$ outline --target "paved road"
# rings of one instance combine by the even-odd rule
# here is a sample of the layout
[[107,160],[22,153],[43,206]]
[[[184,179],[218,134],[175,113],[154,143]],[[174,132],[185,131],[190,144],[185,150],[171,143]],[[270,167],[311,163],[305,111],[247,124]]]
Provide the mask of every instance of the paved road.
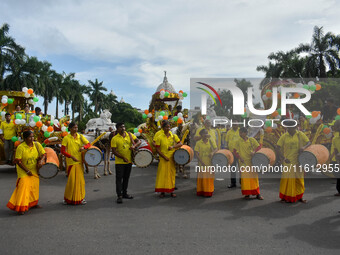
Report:
[[241,198],[240,188],[226,190],[226,181],[215,181],[215,195],[211,198],[195,197],[195,179],[177,179],[178,197],[160,199],[153,193],[157,166],[153,165],[145,169],[133,168],[129,191],[136,199],[126,201],[121,205],[115,204],[114,187],[114,176],[103,176],[98,180],[93,179],[93,172],[86,176],[86,197],[88,204],[84,206],[69,206],[61,204],[66,179],[63,173],[51,180],[41,180],[40,195],[40,204],[44,208],[30,210],[25,216],[19,216],[5,207],[15,186],[16,176],[14,168],[0,167],[0,254],[172,254],[289,254],[340,254],[340,198],[334,197],[335,189],[335,181],[331,179],[306,179],[306,198],[309,204],[283,204],[278,201],[279,178],[261,179],[261,192],[265,199],[264,201],[254,200],[246,201]]

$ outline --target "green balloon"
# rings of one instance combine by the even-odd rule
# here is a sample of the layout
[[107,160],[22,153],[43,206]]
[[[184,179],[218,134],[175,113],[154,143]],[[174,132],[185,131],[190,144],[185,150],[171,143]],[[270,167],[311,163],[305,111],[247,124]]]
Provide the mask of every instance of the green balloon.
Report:
[[134,128],[134,133],[137,133],[138,132],[138,128]]
[[176,123],[178,119],[178,116],[174,116],[176,117],[173,117],[173,119]]
[[268,120],[265,122],[265,126],[268,127],[270,127],[272,124],[272,122]]
[[33,120],[35,121],[33,122],[37,122],[41,119],[40,118],[39,116],[34,116]]
[[144,119],[148,118],[147,117],[147,116],[144,112],[142,115],[143,120]]
[[43,143],[41,144],[44,149],[46,146],[46,145],[47,144]]
[[277,110],[280,116],[281,114],[281,108],[277,109]]
[[16,114],[16,119],[20,119],[21,120],[22,119],[22,115],[20,114]]
[[50,121],[50,126],[53,126],[54,124],[54,122],[52,121]]
[[273,92],[270,90],[266,90],[266,94],[268,92]]
[[316,85],[310,85],[309,88],[311,91],[315,91],[316,89]]
[[183,97],[187,97],[187,93],[185,92],[183,92],[182,95]]
[[160,114],[161,116],[165,116],[165,112],[163,111],[161,111]]
[[44,133],[44,137],[48,138],[49,136],[50,138],[50,132],[46,131]]
[[335,120],[340,120],[340,115],[337,115],[335,118]]
[[66,132],[69,132],[69,130],[67,126],[66,128]]
[[323,125],[322,130],[322,131],[329,126],[326,125]]
[[14,101],[14,99],[10,98],[8,100],[8,104],[12,104]]
[[164,96],[167,97],[170,95],[169,92],[165,92]]
[[311,119],[312,117],[312,115],[306,115],[307,120],[308,119]]
[[40,100],[36,97],[34,97],[33,100],[34,102],[38,102]]
[[308,90],[309,89],[309,85],[303,85],[303,88]]
[[18,138],[15,136],[14,135],[11,139],[12,142],[14,142],[18,141]]
[[243,113],[245,114],[241,115],[242,118],[247,118],[247,113]]

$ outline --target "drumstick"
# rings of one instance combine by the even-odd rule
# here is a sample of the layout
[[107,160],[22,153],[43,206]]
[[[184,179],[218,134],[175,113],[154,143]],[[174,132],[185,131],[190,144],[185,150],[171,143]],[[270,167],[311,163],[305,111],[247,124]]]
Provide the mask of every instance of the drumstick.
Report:
[[184,141],[186,138],[189,132],[189,130],[187,129],[184,134],[181,141],[182,145],[184,142]]
[[103,133],[94,140],[91,144],[91,146],[97,142],[100,138],[106,134],[106,132]]

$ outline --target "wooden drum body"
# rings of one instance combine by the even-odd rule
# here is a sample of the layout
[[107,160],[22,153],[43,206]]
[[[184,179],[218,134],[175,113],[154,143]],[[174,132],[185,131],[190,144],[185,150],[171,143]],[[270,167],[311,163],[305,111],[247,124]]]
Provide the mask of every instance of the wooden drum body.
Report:
[[274,165],[276,161],[276,157],[275,153],[272,149],[268,148],[261,148],[260,150],[256,152],[252,158],[252,165],[255,166],[259,167],[266,166],[268,167],[269,165],[273,166]]
[[217,166],[215,165],[222,166],[227,166],[233,164],[234,160],[234,157],[231,151],[224,149],[220,150],[219,150],[215,153],[214,154],[212,158],[212,165]]
[[51,148],[45,147],[46,157],[46,163],[38,170],[39,174],[42,178],[49,179],[54,177],[58,174],[59,168],[59,160],[57,155],[55,151]]
[[174,152],[174,161],[179,165],[185,165],[189,163],[193,159],[194,153],[191,147],[187,145],[182,145],[179,149]]
[[298,158],[299,164],[302,166],[308,165],[309,166],[314,166],[314,167],[318,164],[322,165],[326,163],[329,157],[329,153],[328,149],[324,146],[320,144],[313,144],[315,145],[311,145],[308,147],[301,153],[300,154]]
[[145,140],[141,139],[141,144],[138,148],[138,149],[135,153],[133,159],[134,164],[138,167],[141,168],[145,168],[149,166],[153,161],[153,156],[152,149],[149,143]]

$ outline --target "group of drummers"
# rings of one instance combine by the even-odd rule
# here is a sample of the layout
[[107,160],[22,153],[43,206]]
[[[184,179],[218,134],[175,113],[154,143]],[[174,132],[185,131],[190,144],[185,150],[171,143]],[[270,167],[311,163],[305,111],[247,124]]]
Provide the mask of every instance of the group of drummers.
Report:
[[[24,141],[17,148],[14,160],[17,167],[17,177],[16,187],[8,203],[7,207],[22,215],[30,208],[39,207],[39,169],[44,163],[46,159],[46,152],[39,142],[34,142],[33,132],[29,130],[22,133]],[[282,202],[294,203],[298,202],[307,203],[303,197],[305,189],[304,184],[304,171],[294,171],[290,166],[299,165],[298,158],[299,153],[307,148],[311,143],[306,135],[291,124],[286,133],[281,136],[277,143],[279,160],[292,171],[282,172],[279,196]],[[91,144],[83,135],[78,133],[78,125],[72,121],[69,125],[70,133],[62,139],[61,153],[66,157],[67,173],[68,178],[65,188],[63,204],[86,205],[85,194],[85,188],[84,169],[82,157],[82,152],[90,148]],[[248,136],[248,129],[234,125],[227,133],[224,139],[225,148],[229,150],[235,160],[228,162],[240,168],[241,190],[245,200],[254,195],[256,199],[263,200],[260,190],[257,171],[242,171],[242,167],[251,166],[254,154],[260,150],[262,146],[256,139]],[[154,135],[153,143],[159,156],[159,160],[154,191],[159,193],[159,197],[163,198],[168,194],[175,199],[176,163],[174,159],[174,153],[183,146],[178,136],[172,133],[169,121],[165,120],[161,124],[161,129]],[[115,156],[116,184],[117,204],[123,203],[123,199],[134,199],[127,191],[133,162],[134,151],[140,147],[141,141],[133,134],[126,131],[124,123],[116,123],[117,130],[111,140],[112,152]],[[210,197],[214,194],[214,173],[203,167],[212,165],[212,159],[220,147],[221,142],[217,139],[215,131],[212,127],[210,120],[205,120],[202,126],[197,129],[194,135],[194,152],[201,170],[197,171],[197,196]],[[335,157],[339,163],[340,151],[340,136],[335,136],[332,142],[334,150],[330,158]],[[334,131],[340,131],[340,119],[334,123]],[[236,187],[236,177],[232,175],[230,187]]]

